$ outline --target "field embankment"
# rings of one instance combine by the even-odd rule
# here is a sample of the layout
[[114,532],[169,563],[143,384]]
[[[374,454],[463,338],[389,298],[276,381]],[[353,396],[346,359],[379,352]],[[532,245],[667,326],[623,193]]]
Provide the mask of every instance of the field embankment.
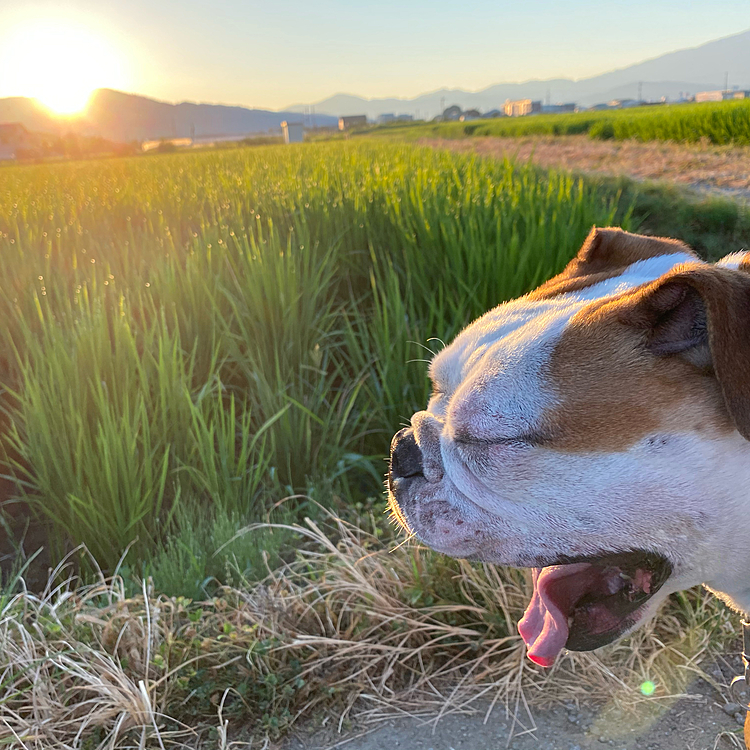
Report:
[[619,141],[603,141],[591,140],[583,136],[559,137],[540,136],[515,138],[483,137],[460,139],[421,139],[418,144],[495,158],[516,160],[520,162],[530,161],[542,168],[563,169],[578,173],[617,175],[640,181],[657,181],[689,188],[710,196],[730,198],[745,202],[750,201],[750,147],[691,145],[659,142]]
[[466,122],[397,123],[367,129],[360,132],[385,136],[392,135],[410,138],[436,137],[441,138],[460,138],[476,136],[520,137],[536,135],[564,136],[587,134],[591,139],[610,140],[669,141],[690,143],[707,142],[718,145],[734,144],[750,145],[750,100],[732,101],[635,107],[619,110],[610,110],[564,114],[546,114],[521,117],[474,120]]
[[[532,167],[408,145],[354,142],[169,155],[108,161],[0,169],[0,288],[1,473],[10,478],[13,507],[29,506],[57,556],[67,551],[88,586],[74,592],[58,577],[43,593],[27,593],[16,576],[0,587],[0,742],[43,748],[86,742],[114,747],[200,740],[208,719],[214,724],[209,740],[227,746],[227,719],[256,738],[277,735],[301,717],[314,718],[334,706],[342,720],[363,707],[456,708],[484,693],[509,706],[548,679],[526,663],[514,623],[526,600],[527,581],[521,572],[464,564],[396,543],[383,519],[382,478],[390,438],[405,418],[428,399],[425,358],[475,316],[504,300],[522,294],[566,265],[593,224],[635,227],[631,202],[619,188]],[[600,656],[567,656],[553,675],[559,691],[578,697],[596,690],[638,701],[640,681],[657,681],[656,705],[682,689],[686,670],[709,646],[732,637],[732,617],[701,593],[677,595],[659,622]]]

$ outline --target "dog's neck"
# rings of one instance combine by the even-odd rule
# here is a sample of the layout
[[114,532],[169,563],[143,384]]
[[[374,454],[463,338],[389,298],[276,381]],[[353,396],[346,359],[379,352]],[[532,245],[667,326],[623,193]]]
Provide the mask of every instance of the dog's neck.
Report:
[[750,444],[736,433],[715,474],[714,490],[708,508],[712,510],[709,522],[714,528],[712,549],[714,557],[705,573],[704,585],[729,606],[741,613],[747,620],[750,613]]

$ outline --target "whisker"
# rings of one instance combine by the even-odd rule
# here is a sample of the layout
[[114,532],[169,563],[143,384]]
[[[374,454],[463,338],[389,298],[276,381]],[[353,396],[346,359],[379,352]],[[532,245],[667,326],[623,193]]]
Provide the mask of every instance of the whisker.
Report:
[[[434,355],[435,353],[434,351],[425,345],[420,342],[412,340],[408,340],[407,343],[414,344],[421,347],[422,348]],[[445,346],[444,343],[443,346]],[[428,341],[430,340],[429,338]]]
[[392,553],[398,550],[408,542],[415,538],[415,532],[409,532],[407,536],[397,545],[388,552]]

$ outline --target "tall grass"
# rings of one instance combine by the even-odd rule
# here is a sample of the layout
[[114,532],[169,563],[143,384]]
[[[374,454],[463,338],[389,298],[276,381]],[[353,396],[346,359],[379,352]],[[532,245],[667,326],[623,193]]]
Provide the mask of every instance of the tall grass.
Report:
[[459,138],[469,136],[493,136],[516,137],[539,135],[569,135],[588,134],[591,138],[623,140],[693,142],[707,141],[719,145],[733,144],[742,145],[750,144],[750,100],[659,106],[648,106],[625,109],[563,114],[536,115],[527,117],[459,122],[399,125],[389,125],[362,132],[413,137],[435,136],[449,138]]
[[[164,549],[196,550],[197,524],[204,538],[221,538],[208,529],[214,508],[224,523],[264,519],[280,498],[328,483],[353,504],[378,493],[390,435],[426,398],[425,347],[440,345],[482,311],[531,288],[564,266],[593,224],[629,223],[627,212],[587,183],[566,175],[402,145],[342,143],[155,156],[151,158],[10,168],[0,171],[0,375],[3,392],[5,473],[14,477],[19,493],[50,520],[59,547],[83,542],[110,571],[130,545],[130,561],[165,560]],[[191,581],[213,570],[192,559]]]

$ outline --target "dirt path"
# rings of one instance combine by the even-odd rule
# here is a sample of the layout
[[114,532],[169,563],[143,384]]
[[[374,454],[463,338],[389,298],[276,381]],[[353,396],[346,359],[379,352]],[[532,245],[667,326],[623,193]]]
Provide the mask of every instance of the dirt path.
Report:
[[541,167],[556,167],[582,172],[625,175],[638,180],[658,180],[676,183],[702,191],[750,201],[750,147],[724,147],[657,142],[617,141],[601,141],[582,136],[515,138],[489,137],[468,138],[460,140],[438,139],[422,139],[419,143],[461,152],[472,152],[498,158],[513,157],[523,160],[531,159]]
[[[495,707],[488,720],[484,722],[484,709],[473,715],[448,715],[436,723],[428,717],[420,719],[398,719],[386,721],[373,731],[360,730],[341,735],[322,731],[294,740],[285,750],[321,750],[325,748],[341,748],[345,750],[713,750],[738,750],[743,747],[741,721],[732,714],[739,707],[726,704],[726,693],[715,689],[702,680],[696,680],[682,697],[669,705],[653,703],[625,713],[570,703],[542,711],[531,709],[532,718],[524,713],[520,723],[507,716],[502,707]],[[733,667],[727,665],[720,675],[731,672]]]

